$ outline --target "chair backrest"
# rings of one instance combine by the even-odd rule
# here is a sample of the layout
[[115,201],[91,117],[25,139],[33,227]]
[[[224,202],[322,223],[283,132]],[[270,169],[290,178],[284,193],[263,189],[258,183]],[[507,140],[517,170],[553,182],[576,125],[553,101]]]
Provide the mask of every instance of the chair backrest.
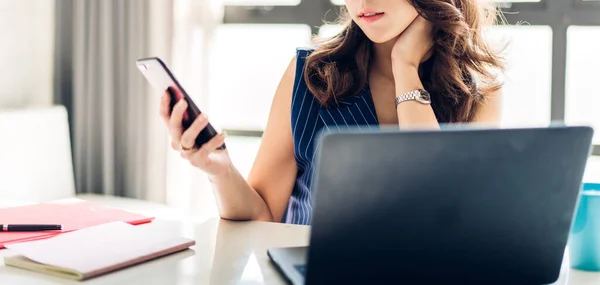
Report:
[[62,105],[41,108],[31,108],[0,110],[0,200],[10,200],[34,202],[39,202],[75,196],[75,188],[68,118],[66,110]]

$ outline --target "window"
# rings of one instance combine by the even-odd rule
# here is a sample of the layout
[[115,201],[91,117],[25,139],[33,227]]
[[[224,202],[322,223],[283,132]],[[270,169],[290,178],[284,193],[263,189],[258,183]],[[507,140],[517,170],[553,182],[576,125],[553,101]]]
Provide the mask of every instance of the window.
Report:
[[272,99],[283,73],[294,55],[297,47],[310,45],[310,29],[307,25],[281,24],[254,24],[250,25],[236,24],[225,24],[217,28],[209,62],[209,80],[208,93],[211,118],[223,128],[228,129],[244,129],[263,130],[269,114]]
[[319,28],[319,32],[318,36],[324,38],[326,38],[331,37],[335,35],[339,32],[341,31],[342,27],[338,25],[324,25]]
[[[208,82],[208,96],[209,116],[218,128],[240,130],[263,130],[266,124],[274,94],[285,69],[294,55],[297,47],[310,45],[311,30],[307,25],[297,24],[224,24],[216,29],[210,50]],[[247,137],[234,135],[227,138],[230,157],[243,176],[247,176],[254,160],[260,143],[260,137]]]
[[551,85],[552,53],[552,29],[547,26],[513,26],[509,27],[494,27],[487,31],[487,35],[491,42],[495,43],[499,46],[509,43],[504,53],[507,64],[507,69],[504,77],[502,123],[505,126],[547,126],[550,122]]
[[600,156],[593,156],[589,158],[588,162],[583,179],[584,184],[585,183],[600,183]]
[[233,164],[234,164],[243,177],[247,177],[250,171],[260,145],[261,139],[256,137],[233,136],[227,139],[227,145],[229,154]]
[[600,90],[598,87],[599,74],[597,70],[600,65],[600,54],[597,53],[600,49],[600,27],[582,26],[571,26],[568,31],[567,62],[566,107],[566,121],[570,124],[583,124],[592,125],[595,129],[594,144],[600,144]]

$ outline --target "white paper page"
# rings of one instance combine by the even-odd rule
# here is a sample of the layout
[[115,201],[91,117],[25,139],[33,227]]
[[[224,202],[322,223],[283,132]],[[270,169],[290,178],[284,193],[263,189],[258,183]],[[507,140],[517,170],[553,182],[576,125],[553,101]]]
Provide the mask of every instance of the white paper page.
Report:
[[62,234],[55,237],[34,241],[4,245],[15,252],[39,263],[76,270],[82,273],[86,273],[131,260],[135,258],[184,243],[189,240],[181,238],[172,234],[153,230],[154,227],[146,227],[134,226],[124,222],[112,222],[105,224]]

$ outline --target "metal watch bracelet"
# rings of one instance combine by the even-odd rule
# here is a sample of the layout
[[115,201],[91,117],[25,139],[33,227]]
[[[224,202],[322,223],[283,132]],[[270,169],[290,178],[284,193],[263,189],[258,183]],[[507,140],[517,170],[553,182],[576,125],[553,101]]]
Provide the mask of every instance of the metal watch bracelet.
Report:
[[419,102],[423,104],[429,104],[431,103],[430,99],[430,95],[426,90],[422,89],[416,89],[396,97],[395,102],[395,107],[396,107],[401,103],[405,101],[408,101],[413,100]]

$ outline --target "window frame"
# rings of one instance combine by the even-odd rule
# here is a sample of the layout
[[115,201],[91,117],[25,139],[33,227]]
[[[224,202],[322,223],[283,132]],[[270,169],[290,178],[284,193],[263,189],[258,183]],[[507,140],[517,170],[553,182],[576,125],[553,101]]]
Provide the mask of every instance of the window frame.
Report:
[[[502,10],[504,19],[510,24],[524,22],[530,25],[542,25],[549,26],[552,30],[552,56],[550,120],[554,122],[565,120],[566,92],[567,30],[571,25],[584,26],[600,26],[600,17],[597,16],[600,11],[600,1],[569,0],[542,0],[538,2],[530,2],[498,3]],[[318,35],[319,27],[324,24],[334,22],[341,7],[336,5],[329,0],[303,0],[296,6],[245,6],[225,5],[224,10],[223,24],[305,24],[309,26],[313,35]],[[239,136],[262,137],[262,130],[248,130],[226,129],[227,133]],[[592,155],[600,156],[600,145],[594,145]],[[323,13],[315,13],[315,11],[323,11]]]

